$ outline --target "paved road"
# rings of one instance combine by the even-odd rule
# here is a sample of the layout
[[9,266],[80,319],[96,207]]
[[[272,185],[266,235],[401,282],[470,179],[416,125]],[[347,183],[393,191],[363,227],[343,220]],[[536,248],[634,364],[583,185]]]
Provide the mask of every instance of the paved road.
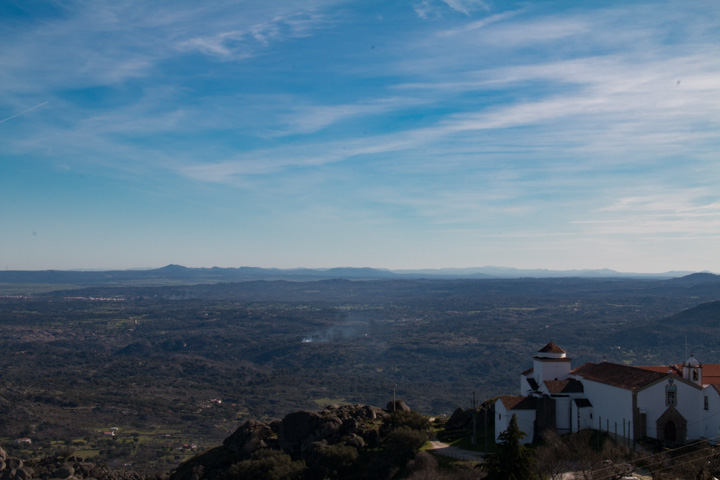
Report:
[[435,453],[445,456],[458,459],[470,461],[482,461],[483,457],[483,454],[479,452],[470,451],[458,448],[445,443],[433,439],[430,441],[431,447],[427,450],[431,450]]

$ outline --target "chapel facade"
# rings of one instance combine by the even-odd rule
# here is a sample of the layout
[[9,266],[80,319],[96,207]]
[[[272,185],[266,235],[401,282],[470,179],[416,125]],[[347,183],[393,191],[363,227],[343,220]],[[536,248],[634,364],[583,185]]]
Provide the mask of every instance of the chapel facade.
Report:
[[533,367],[520,374],[520,395],[499,397],[495,404],[495,424],[496,440],[507,427],[511,418],[515,413],[520,429],[528,435],[522,441],[528,443],[539,439],[544,431],[552,430],[560,434],[591,428],[603,431],[615,437],[618,442],[628,446],[645,437],[659,440],[667,444],[680,444],[694,440],[707,439],[714,443],[720,435],[720,364],[702,364],[692,355],[682,364],[666,366],[631,366],[604,361],[599,363],[586,363],[573,369],[571,360],[562,348],[551,342],[535,353]]

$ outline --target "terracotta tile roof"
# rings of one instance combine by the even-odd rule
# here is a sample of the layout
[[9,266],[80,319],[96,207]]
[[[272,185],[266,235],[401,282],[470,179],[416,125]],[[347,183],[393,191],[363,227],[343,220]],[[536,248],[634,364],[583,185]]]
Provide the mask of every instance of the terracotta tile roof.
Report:
[[535,410],[537,407],[537,397],[513,396],[502,396],[498,398],[502,401],[504,407],[508,410]]
[[[702,383],[706,385],[720,384],[720,364],[702,364]],[[674,364],[676,365],[664,366],[639,366],[639,368],[657,372],[666,373],[670,370],[676,375],[682,377],[682,372],[683,364]]]
[[521,372],[521,375],[525,375],[523,376],[529,375],[529,374],[534,372],[534,368],[531,368],[525,371]]
[[666,376],[667,374],[646,369],[608,362],[597,363],[599,364],[589,362],[571,371],[571,374],[576,375],[584,379],[594,381],[621,388],[631,390],[639,389],[643,387],[659,380]]
[[551,341],[544,347],[537,352],[540,353],[557,353],[559,354],[566,353],[564,350]]
[[720,384],[720,364],[702,364],[702,384]]
[[682,365],[679,370],[677,365],[671,365],[669,366],[636,366],[639,368],[651,371],[662,373],[667,373],[671,372],[673,374],[682,377]]
[[719,395],[720,393],[720,384],[712,384],[711,387],[715,389],[718,393]]
[[584,392],[583,386],[581,382],[577,380],[573,379],[568,379],[564,380],[548,380],[544,381],[549,393],[580,393]]
[[592,407],[592,405],[589,399],[583,398],[579,398],[581,399],[574,399],[575,405],[579,408]]

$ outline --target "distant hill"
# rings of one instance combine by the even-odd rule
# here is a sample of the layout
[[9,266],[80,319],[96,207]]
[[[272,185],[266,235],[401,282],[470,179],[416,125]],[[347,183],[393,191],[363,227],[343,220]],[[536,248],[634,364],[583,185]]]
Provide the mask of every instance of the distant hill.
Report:
[[720,301],[715,301],[701,304],[697,306],[678,313],[666,319],[664,323],[673,324],[680,326],[684,329],[691,327],[694,329],[701,328],[705,328],[716,329],[720,324]]
[[283,269],[252,267],[226,268],[219,267],[205,268],[193,268],[172,264],[161,268],[146,270],[74,271],[51,270],[39,271],[0,271],[0,284],[11,285],[28,284],[45,285],[47,290],[53,290],[52,285],[61,285],[65,288],[96,286],[162,286],[208,284],[260,280],[279,280],[306,281],[336,279],[368,280],[387,279],[506,279],[529,278],[567,278],[610,279],[614,278],[663,280],[672,279],[680,285],[692,286],[720,283],[720,276],[707,273],[695,273],[685,276],[688,272],[669,272],[661,274],[624,273],[609,270],[527,270],[498,267],[484,267],[459,269],[395,270],[368,268],[344,267],[325,269],[300,268],[296,269]]
[[656,274],[620,272],[609,269],[552,270],[544,269],[521,269],[505,267],[487,266],[483,267],[434,269],[415,270],[393,270],[396,274],[417,276],[417,275],[434,277],[439,276],[449,278],[566,278],[570,277],[585,278],[639,278],[666,279],[684,276],[693,273],[688,271],[674,271]]
[[[620,329],[610,336],[609,344],[622,345],[630,349],[642,346],[654,348],[659,352],[671,349],[682,349],[685,344],[705,361],[709,358],[717,358],[717,353],[720,349],[720,340],[717,335],[718,326],[720,326],[720,301],[709,301],[681,311],[672,315],[653,321],[649,321],[640,328],[635,325],[626,329]],[[720,288],[720,282],[702,288],[691,285],[692,293],[704,293],[708,292],[717,299]],[[668,280],[667,285],[675,282]],[[696,349],[702,346],[702,351]]]
[[699,273],[695,273],[672,279],[671,282],[676,285],[685,285],[690,286],[712,284],[720,284],[720,275],[716,275],[711,273],[703,272]]

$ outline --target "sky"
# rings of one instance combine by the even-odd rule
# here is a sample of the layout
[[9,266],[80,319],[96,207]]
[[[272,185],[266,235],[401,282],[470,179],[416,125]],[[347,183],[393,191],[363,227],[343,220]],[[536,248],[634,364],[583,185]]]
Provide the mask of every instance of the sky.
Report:
[[0,10],[0,270],[152,268],[174,263],[192,267],[367,267],[405,269],[494,266],[564,270],[608,268],[624,272],[720,271],[720,1],[628,1],[368,0],[62,1],[4,0]]

